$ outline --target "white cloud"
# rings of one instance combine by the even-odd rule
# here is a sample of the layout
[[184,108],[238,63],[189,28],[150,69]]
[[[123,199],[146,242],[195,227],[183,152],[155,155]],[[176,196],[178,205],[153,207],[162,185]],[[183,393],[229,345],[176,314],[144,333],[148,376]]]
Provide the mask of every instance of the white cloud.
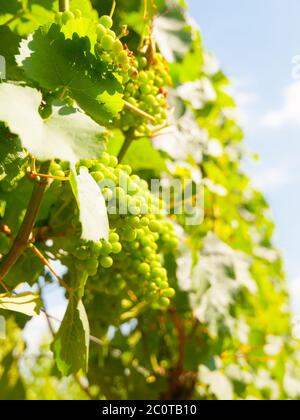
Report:
[[300,126],[300,82],[294,82],[285,88],[283,95],[283,103],[280,109],[271,111],[267,113],[262,119],[262,124],[267,127],[274,129],[289,126]]
[[290,180],[289,177],[289,172],[283,168],[270,168],[254,174],[252,177],[252,182],[255,187],[259,190],[266,192],[274,191],[279,189],[283,187],[288,184]]
[[235,111],[234,110],[235,116],[241,125],[245,127],[253,120],[253,112],[251,108],[260,100],[257,94],[249,90],[249,86],[252,82],[242,79],[232,78],[231,80],[232,84],[229,88],[229,92],[233,97],[236,103],[237,107]]

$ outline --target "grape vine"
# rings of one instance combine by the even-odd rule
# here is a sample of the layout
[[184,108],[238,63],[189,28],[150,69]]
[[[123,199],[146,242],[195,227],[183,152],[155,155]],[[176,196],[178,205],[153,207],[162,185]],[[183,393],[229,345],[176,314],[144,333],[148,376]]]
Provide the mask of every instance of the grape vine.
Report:
[[[5,317],[7,325],[7,345],[0,349],[0,399],[52,398],[125,399],[279,399],[300,398],[300,365],[297,357],[298,345],[294,339],[281,258],[272,241],[274,227],[268,216],[268,206],[263,196],[254,189],[241,167],[243,134],[233,113],[235,105],[227,90],[229,81],[203,46],[199,30],[189,19],[184,1],[84,0],[34,1],[0,5],[0,54],[6,61],[6,80],[0,79],[0,294],[0,315]],[[44,360],[43,348],[32,366],[26,359],[21,331],[39,313],[45,315],[50,331],[50,358]],[[47,289],[50,285],[63,292],[66,308],[64,318],[57,319],[48,313]],[[15,371],[16,382],[4,380]],[[27,377],[21,370],[22,361],[27,367]]]

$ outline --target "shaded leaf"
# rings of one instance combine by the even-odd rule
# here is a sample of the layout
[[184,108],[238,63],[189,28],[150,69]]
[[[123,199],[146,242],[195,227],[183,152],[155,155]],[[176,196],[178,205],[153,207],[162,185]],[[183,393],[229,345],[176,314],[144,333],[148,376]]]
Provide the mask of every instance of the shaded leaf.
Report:
[[21,45],[20,56],[18,56],[18,63],[23,66],[26,76],[35,81],[42,87],[51,90],[56,90],[57,88],[66,89],[69,93],[77,102],[80,107],[96,121],[101,124],[109,124],[118,114],[123,108],[122,89],[113,72],[106,63],[97,60],[95,56],[90,53],[90,43],[88,38],[80,38],[75,34],[72,39],[65,39],[64,33],[61,33],[58,25],[52,25],[48,33],[46,30],[40,29],[33,34],[33,36],[26,40]]
[[66,313],[52,346],[54,353],[57,366],[62,375],[68,376],[72,373],[76,373],[82,369],[86,373],[88,365],[89,343],[89,326],[87,316],[82,301],[71,297]]
[[40,299],[38,295],[27,292],[29,293],[24,293],[16,295],[4,294],[0,294],[0,309],[21,313],[31,317],[38,314],[40,309],[41,305]]

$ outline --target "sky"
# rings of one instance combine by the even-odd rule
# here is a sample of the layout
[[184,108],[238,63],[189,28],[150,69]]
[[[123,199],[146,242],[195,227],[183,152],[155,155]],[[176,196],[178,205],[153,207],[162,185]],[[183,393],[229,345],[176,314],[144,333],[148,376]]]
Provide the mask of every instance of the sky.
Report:
[[[205,46],[216,55],[222,68],[232,79],[234,95],[239,106],[241,119],[245,132],[245,139],[248,149],[260,155],[259,163],[245,162],[245,167],[251,176],[255,185],[264,192],[270,204],[276,226],[275,243],[282,250],[285,260],[285,266],[292,296],[294,312],[300,315],[300,169],[300,119],[300,65],[296,66],[293,61],[300,63],[300,0],[187,0],[190,7],[190,13],[200,26]],[[46,293],[48,312],[57,318],[62,320],[66,305],[62,291],[49,286]],[[27,325],[26,337],[31,349],[38,349],[41,331],[47,331],[46,319],[42,314]]]
[[188,0],[191,15],[200,26],[205,47],[215,54],[223,70],[233,81],[233,92],[240,109],[241,122],[244,128],[246,145],[251,152],[257,152],[261,158],[258,163],[246,162],[245,167],[252,178],[254,184],[265,193],[272,210],[273,218],[276,224],[275,243],[283,253],[287,275],[292,296],[294,311],[300,314],[300,137],[300,27],[299,23],[300,9],[300,0]]

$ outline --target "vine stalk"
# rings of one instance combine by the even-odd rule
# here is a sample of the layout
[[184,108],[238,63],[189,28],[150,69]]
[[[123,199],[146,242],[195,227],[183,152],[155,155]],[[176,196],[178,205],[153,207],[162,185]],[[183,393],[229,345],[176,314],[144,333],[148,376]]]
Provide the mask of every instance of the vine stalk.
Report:
[[[45,190],[48,184],[48,180],[43,180],[40,182],[36,182],[34,186],[33,190],[27,209],[23,222],[8,254],[2,261],[0,265],[0,282],[3,286],[3,281],[6,276],[18,260],[29,244],[32,233],[41,205]],[[41,167],[41,172],[48,173],[50,166],[50,162],[44,162]]]
[[135,139],[131,137],[127,137],[124,142],[118,155],[118,160],[120,164],[123,160],[129,148],[134,140]]
[[61,12],[68,11],[69,9],[69,0],[59,0],[59,11]]

